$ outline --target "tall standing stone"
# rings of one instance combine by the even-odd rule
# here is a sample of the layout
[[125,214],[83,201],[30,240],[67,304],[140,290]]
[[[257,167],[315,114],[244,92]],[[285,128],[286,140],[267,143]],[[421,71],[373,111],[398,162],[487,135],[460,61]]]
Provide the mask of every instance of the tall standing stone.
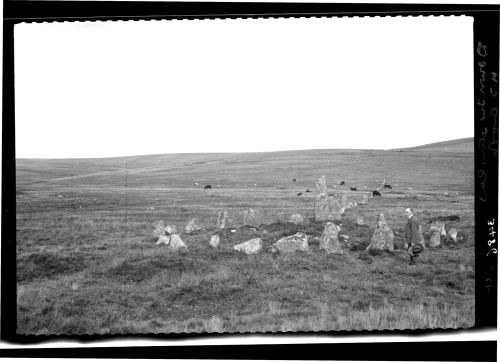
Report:
[[328,195],[325,176],[323,175],[316,181],[315,200],[314,210],[315,212],[315,221],[323,221],[328,219],[330,211],[329,208],[329,201],[330,199]]
[[228,217],[228,213],[227,210],[223,210],[225,211],[219,211],[218,216],[217,222],[216,224],[217,228],[218,228],[222,229],[226,227]]
[[378,225],[371,239],[370,245],[367,247],[366,251],[372,249],[387,250],[394,251],[394,233],[389,227],[383,214],[384,213],[380,213],[378,221]]
[[325,250],[327,254],[334,253],[342,254],[343,252],[340,244],[338,238],[338,234],[341,228],[331,222],[327,222],[325,226],[324,231],[320,239],[320,249]]

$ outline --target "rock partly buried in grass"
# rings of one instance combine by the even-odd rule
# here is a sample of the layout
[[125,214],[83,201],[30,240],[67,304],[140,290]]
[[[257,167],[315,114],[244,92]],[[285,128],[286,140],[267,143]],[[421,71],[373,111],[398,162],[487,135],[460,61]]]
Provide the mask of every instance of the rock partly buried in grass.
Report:
[[300,214],[292,214],[290,218],[290,222],[296,224],[300,224],[304,222],[304,219],[302,215]]
[[177,233],[177,229],[176,226],[172,225],[167,225],[165,228],[165,232],[170,235],[172,234],[176,234]]
[[250,208],[248,209],[243,211],[243,223],[246,225],[255,226],[255,227],[260,225],[261,224],[263,220],[263,216],[261,212],[257,210]]
[[248,254],[253,254],[258,253],[261,251],[262,247],[262,240],[259,238],[255,238],[247,241],[234,246],[234,249],[240,252],[242,252]]
[[170,241],[169,248],[172,250],[177,250],[181,248],[186,248],[186,245],[182,240],[178,234],[174,234],[170,236]]
[[439,232],[441,236],[446,236],[445,223],[441,221],[433,221],[429,229],[429,231],[434,232]]
[[306,252],[308,251],[308,236],[305,234],[300,232],[293,235],[281,238],[277,242],[273,244],[273,248],[282,253],[289,253],[297,251],[301,251]]
[[188,224],[187,224],[185,229],[186,233],[189,233],[200,230],[201,229],[196,218],[191,220],[190,220]]
[[364,220],[362,216],[358,216],[356,222],[357,225],[364,225]]
[[395,236],[393,231],[389,227],[387,223],[383,214],[384,213],[380,213],[378,220],[378,225],[371,239],[370,244],[366,249],[367,252],[372,249],[383,250],[387,250],[394,251],[394,238]]
[[340,244],[338,238],[338,234],[340,230],[340,227],[331,222],[327,222],[325,226],[324,231],[320,239],[320,250],[325,250],[327,254],[333,253],[337,253],[342,254],[343,252]]
[[165,244],[165,245],[169,245],[171,237],[170,235],[160,235],[157,242],[156,241],[156,245]]
[[216,227],[222,229],[226,227],[228,217],[228,213],[227,210],[223,210],[218,212],[218,217],[216,225]]
[[153,234],[155,237],[159,237],[160,235],[164,235],[165,233],[165,225],[163,221],[161,220],[157,222],[155,228],[153,232]]
[[219,235],[212,235],[209,243],[211,247],[216,248],[218,248],[220,244],[220,239]]
[[458,241],[457,240],[457,230],[454,228],[453,228],[448,231],[448,237],[454,242]]

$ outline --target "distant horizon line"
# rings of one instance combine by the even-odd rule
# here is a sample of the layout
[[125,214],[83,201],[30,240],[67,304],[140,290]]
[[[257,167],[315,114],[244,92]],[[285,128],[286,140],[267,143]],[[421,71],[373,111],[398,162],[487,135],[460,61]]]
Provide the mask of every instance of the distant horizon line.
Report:
[[185,155],[208,154],[237,154],[260,153],[274,153],[293,152],[316,151],[331,151],[335,150],[348,151],[388,151],[411,150],[415,148],[458,142],[463,142],[473,140],[474,136],[466,137],[435,142],[406,147],[386,148],[314,148],[291,150],[259,151],[227,151],[221,152],[217,151],[213,152],[209,151],[201,152],[176,152],[154,153],[140,154],[117,156],[89,157],[15,157],[16,160],[64,160],[101,159],[124,158],[166,155]]

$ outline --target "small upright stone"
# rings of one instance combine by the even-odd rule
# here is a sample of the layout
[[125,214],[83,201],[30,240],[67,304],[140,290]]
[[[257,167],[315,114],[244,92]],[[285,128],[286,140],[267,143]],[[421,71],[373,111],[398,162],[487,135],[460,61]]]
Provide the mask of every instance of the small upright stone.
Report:
[[366,252],[371,249],[387,250],[394,251],[394,233],[389,227],[384,217],[383,213],[380,213],[378,221],[378,225],[371,239],[370,245],[366,248]]
[[177,228],[173,225],[167,225],[165,228],[165,232],[170,235],[172,234],[176,234],[177,232]]
[[186,246],[178,234],[174,234],[170,236],[170,243],[169,245],[170,249],[175,250],[177,250],[181,248],[186,248]]
[[331,222],[327,222],[325,226],[324,231],[320,239],[320,249],[325,250],[327,254],[334,253],[342,254],[343,252],[340,244],[338,238],[338,234],[340,230],[340,227]]
[[257,227],[257,226],[261,225],[263,220],[263,216],[261,212],[257,210],[250,208],[243,212],[243,221],[244,225],[248,225]]
[[226,227],[228,217],[228,213],[227,210],[223,210],[225,211],[219,211],[218,215],[217,224],[216,223],[217,228],[218,228],[222,229]]
[[440,231],[434,231],[430,239],[430,246],[431,248],[435,248],[439,246],[440,246],[441,236]]
[[292,214],[290,218],[290,222],[295,224],[299,224],[304,222],[304,219],[301,214]]
[[240,252],[242,252],[248,254],[252,254],[259,253],[262,248],[262,240],[259,238],[255,238],[249,240],[245,242],[234,246],[234,249]]
[[158,241],[157,240],[156,245],[165,244],[165,245],[169,245],[170,241],[170,235],[160,235]]
[[356,223],[358,224],[356,225],[364,225],[364,220],[362,216],[358,216],[357,219]]
[[308,238],[306,234],[300,232],[293,235],[279,239],[273,246],[277,250],[282,253],[288,253],[297,251],[301,251],[308,252]]
[[212,235],[209,244],[214,248],[218,248],[218,247],[220,244],[220,239],[219,235],[215,234],[216,235]]
[[161,235],[165,235],[165,225],[163,221],[161,220],[157,222],[155,228],[153,232],[153,234],[155,237],[159,237]]
[[446,236],[445,223],[441,221],[433,221],[431,225],[429,230],[432,231],[437,231],[439,232],[441,236]]
[[187,224],[185,229],[186,233],[190,233],[194,231],[200,230],[201,229],[199,225],[198,224],[197,219],[193,219]]
[[342,200],[337,199],[333,197],[330,197],[328,204],[329,208],[329,214],[328,219],[337,221],[341,220],[341,216],[345,213],[345,209],[342,205]]
[[453,228],[449,230],[448,233],[449,238],[454,242],[458,241],[457,240],[457,230],[454,228]]

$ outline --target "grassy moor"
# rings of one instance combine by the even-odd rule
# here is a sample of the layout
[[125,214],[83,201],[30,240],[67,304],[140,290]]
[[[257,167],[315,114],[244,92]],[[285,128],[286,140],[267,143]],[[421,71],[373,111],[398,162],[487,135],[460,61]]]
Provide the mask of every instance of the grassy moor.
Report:
[[[16,159],[17,332],[21,334],[109,334],[132,333],[306,331],[441,328],[466,328],[474,325],[475,304],[473,139],[466,140],[399,150],[311,150],[264,153],[170,154],[98,159]],[[393,189],[380,189],[381,197],[370,198],[368,202],[346,210],[339,224],[343,254],[327,254],[319,248],[318,239],[326,223],[314,220],[314,182],[323,174],[326,178],[329,192],[346,191],[353,187],[360,191],[376,191],[377,180],[385,180]],[[423,228],[426,247],[414,266],[408,265],[409,257],[403,247],[406,207],[412,207]],[[373,250],[365,252],[381,212],[395,234],[395,252]],[[279,239],[301,231],[309,236],[309,251],[286,254],[269,252],[269,247]],[[157,243],[152,231],[159,220],[176,227],[187,248],[175,251]],[[458,235],[456,243],[443,237],[440,248],[429,248],[429,225],[436,220],[444,220],[447,229],[456,228]],[[258,237],[263,241],[263,249],[259,254],[249,255],[234,250],[234,245]],[[263,221],[257,229],[244,225],[243,212],[250,208],[260,211]],[[216,229],[218,211],[228,210],[229,223],[223,230]],[[186,234],[185,227],[194,217],[202,229]],[[221,235],[219,249],[209,246],[210,236],[217,232]],[[305,222],[296,224],[289,222],[291,214],[302,214]],[[363,216],[364,226],[356,223],[358,216]]]

